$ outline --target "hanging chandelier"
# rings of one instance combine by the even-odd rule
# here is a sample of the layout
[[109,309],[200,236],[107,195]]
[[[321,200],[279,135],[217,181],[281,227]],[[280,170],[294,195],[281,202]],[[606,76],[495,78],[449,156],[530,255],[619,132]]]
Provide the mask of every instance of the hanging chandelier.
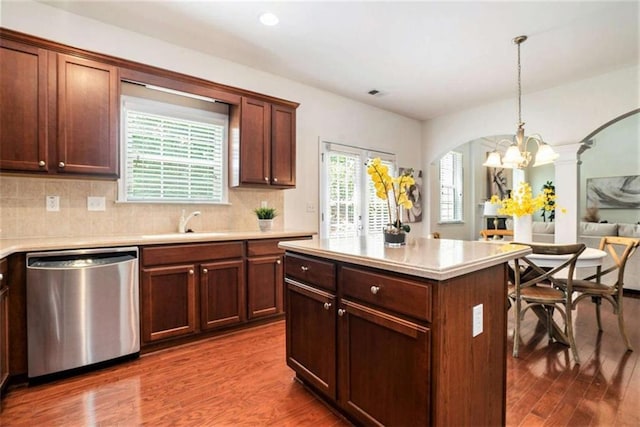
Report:
[[[521,114],[521,70],[520,45],[527,40],[527,36],[523,35],[512,39],[517,46],[518,105],[518,128],[515,136],[515,140],[508,140],[504,139],[497,142],[495,150],[488,154],[483,166],[501,168],[515,168],[519,169],[526,168],[529,164],[532,158],[532,153],[527,150],[528,143],[534,141],[537,145],[537,150],[533,167],[551,163],[557,159],[558,155],[548,144],[543,141],[541,136],[537,134],[525,137],[524,123]],[[498,146],[502,143],[507,143],[509,146],[503,156],[498,151]]]

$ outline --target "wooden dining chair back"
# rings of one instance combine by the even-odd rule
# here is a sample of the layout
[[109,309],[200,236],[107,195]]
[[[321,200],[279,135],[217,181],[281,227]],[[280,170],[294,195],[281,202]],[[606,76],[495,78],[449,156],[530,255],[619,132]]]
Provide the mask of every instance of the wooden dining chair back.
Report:
[[[586,248],[585,244],[549,245],[522,243],[531,247],[533,254],[557,256],[562,260],[557,266],[544,268],[537,265],[529,258],[525,257],[514,260],[515,285],[509,297],[513,299],[515,303],[514,317],[515,321],[513,356],[519,357],[519,349],[521,322],[527,310],[531,309],[546,321],[550,343],[555,335],[553,315],[556,310],[561,314],[564,322],[563,341],[569,343],[575,362],[580,364],[574,337],[571,313],[572,305],[571,299],[574,273],[577,260],[579,256]],[[562,271],[562,278],[558,275]]]
[[481,237],[485,240],[489,240],[493,238],[503,238],[506,236],[513,236],[513,230],[497,229],[485,229],[480,231],[480,233]]
[[620,333],[628,350],[633,350],[628,337],[626,333],[623,314],[623,292],[625,267],[629,259],[640,245],[640,238],[635,238],[612,236],[606,236],[601,239],[599,249],[608,253],[614,264],[607,268],[600,266],[596,267],[596,273],[583,279],[573,281],[573,291],[579,294],[573,301],[573,307],[586,298],[590,298],[595,305],[598,330],[602,331],[600,308],[602,299],[609,301],[613,308],[614,312],[617,316]]

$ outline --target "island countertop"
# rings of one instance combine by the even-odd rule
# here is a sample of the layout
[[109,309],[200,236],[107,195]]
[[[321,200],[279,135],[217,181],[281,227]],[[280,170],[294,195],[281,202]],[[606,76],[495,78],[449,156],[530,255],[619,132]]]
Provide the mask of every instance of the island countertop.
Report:
[[528,246],[509,244],[497,244],[488,242],[441,239],[409,238],[405,246],[393,248],[384,246],[383,237],[373,237],[348,238],[340,239],[320,239],[284,242],[280,243],[280,247],[290,251],[360,265],[436,280],[445,280],[506,262],[530,254],[531,250]]

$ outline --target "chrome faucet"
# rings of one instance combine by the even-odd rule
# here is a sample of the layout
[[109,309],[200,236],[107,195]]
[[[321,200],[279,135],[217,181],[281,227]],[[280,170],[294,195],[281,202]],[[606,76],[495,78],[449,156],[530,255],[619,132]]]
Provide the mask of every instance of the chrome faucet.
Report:
[[179,233],[186,233],[187,229],[187,225],[190,220],[194,217],[198,216],[202,213],[199,211],[195,211],[191,212],[185,219],[185,211],[183,208],[182,213],[182,214],[179,221],[178,230]]

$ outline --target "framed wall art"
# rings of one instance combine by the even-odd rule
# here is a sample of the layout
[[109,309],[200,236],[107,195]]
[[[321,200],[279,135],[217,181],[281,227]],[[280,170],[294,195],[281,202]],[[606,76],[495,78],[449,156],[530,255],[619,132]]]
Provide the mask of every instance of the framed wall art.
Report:
[[631,176],[588,178],[586,189],[587,199],[586,208],[611,209],[640,209],[640,175],[633,175]]

